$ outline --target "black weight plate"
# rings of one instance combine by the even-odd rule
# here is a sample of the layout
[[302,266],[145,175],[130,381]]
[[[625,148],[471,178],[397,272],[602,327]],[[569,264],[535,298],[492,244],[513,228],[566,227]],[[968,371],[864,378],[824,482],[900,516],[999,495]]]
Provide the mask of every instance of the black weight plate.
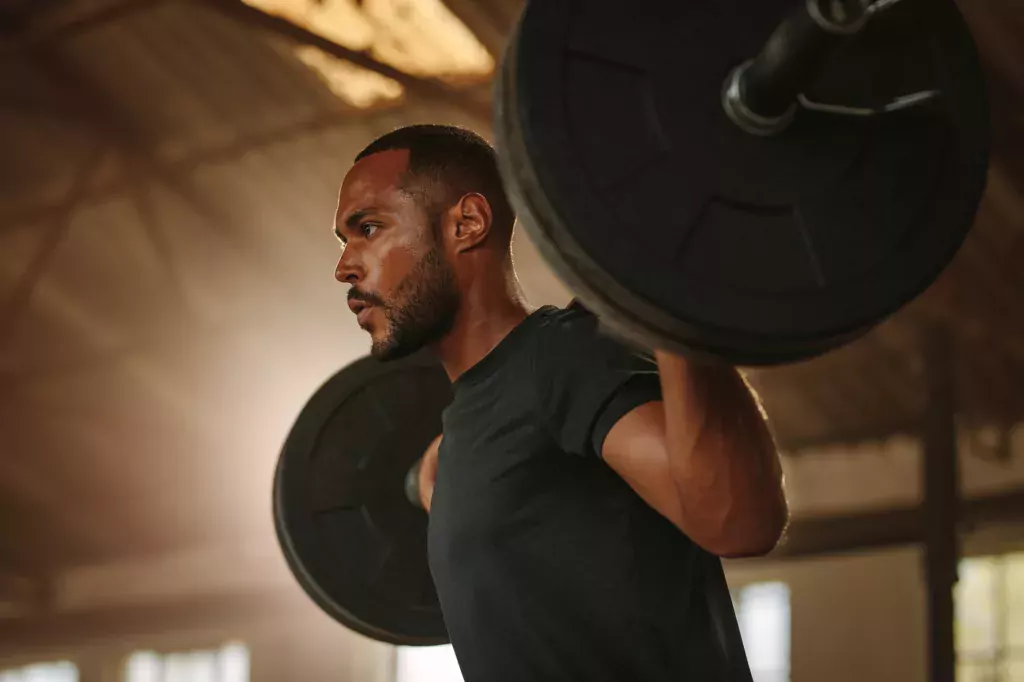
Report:
[[726,117],[721,104],[722,88],[732,68],[757,54],[772,31],[794,7],[794,0],[635,0],[546,0],[529,2],[509,44],[500,73],[495,127],[503,178],[525,229],[557,273],[610,328],[642,344],[721,357],[738,364],[768,365],[810,357],[860,335],[925,289],[949,262],[971,226],[984,185],[988,159],[987,97],[972,39],[951,0],[902,0],[872,20],[861,41],[897,31],[901,21],[914,27],[899,35],[905,60],[928,60],[930,67],[908,69],[910,84],[921,73],[930,74],[944,93],[929,106],[867,119],[802,110],[784,134],[763,138],[743,133]]
[[441,414],[452,398],[450,382],[441,365],[423,353],[405,359],[382,363],[367,356],[340,370],[316,391],[301,411],[283,446],[274,481],[273,507],[277,536],[290,568],[305,591],[329,615],[354,631],[384,642],[403,645],[439,645],[449,641],[427,563],[427,515],[407,500],[404,489],[405,474],[441,430]]

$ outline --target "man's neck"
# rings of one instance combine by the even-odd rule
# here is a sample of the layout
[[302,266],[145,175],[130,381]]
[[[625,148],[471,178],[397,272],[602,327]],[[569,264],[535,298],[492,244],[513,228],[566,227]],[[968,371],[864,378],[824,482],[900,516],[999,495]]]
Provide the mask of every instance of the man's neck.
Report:
[[530,314],[531,310],[522,298],[516,283],[513,279],[504,287],[480,287],[463,294],[462,302],[451,332],[432,349],[442,362],[449,377],[453,382],[467,370],[479,362],[492,350],[519,324]]

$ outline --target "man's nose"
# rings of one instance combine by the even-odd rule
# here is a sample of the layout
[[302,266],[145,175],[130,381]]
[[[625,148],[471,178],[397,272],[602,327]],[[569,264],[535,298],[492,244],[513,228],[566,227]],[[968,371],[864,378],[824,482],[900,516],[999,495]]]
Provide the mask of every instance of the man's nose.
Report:
[[346,248],[346,252],[340,257],[335,270],[335,277],[338,282],[353,284],[358,282],[362,279],[364,275],[362,266],[355,259]]

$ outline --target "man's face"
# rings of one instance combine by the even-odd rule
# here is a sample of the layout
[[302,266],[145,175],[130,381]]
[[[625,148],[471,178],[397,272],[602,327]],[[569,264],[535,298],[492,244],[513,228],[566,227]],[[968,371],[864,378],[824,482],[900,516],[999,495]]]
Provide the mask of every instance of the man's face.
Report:
[[451,330],[460,300],[456,277],[440,242],[441,216],[429,216],[416,198],[400,189],[408,163],[408,151],[386,151],[366,157],[353,166],[342,184],[336,220],[336,232],[344,247],[336,269],[336,280],[352,285],[348,293],[349,306],[357,314],[358,324],[372,335],[371,355],[381,361],[404,357],[442,338]]

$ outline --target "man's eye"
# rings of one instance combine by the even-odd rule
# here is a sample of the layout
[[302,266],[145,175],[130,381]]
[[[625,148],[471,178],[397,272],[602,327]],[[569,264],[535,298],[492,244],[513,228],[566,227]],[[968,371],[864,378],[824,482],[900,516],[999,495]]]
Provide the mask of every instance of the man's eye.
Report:
[[378,227],[378,226],[373,224],[367,223],[363,223],[360,228],[364,238],[369,238]]

